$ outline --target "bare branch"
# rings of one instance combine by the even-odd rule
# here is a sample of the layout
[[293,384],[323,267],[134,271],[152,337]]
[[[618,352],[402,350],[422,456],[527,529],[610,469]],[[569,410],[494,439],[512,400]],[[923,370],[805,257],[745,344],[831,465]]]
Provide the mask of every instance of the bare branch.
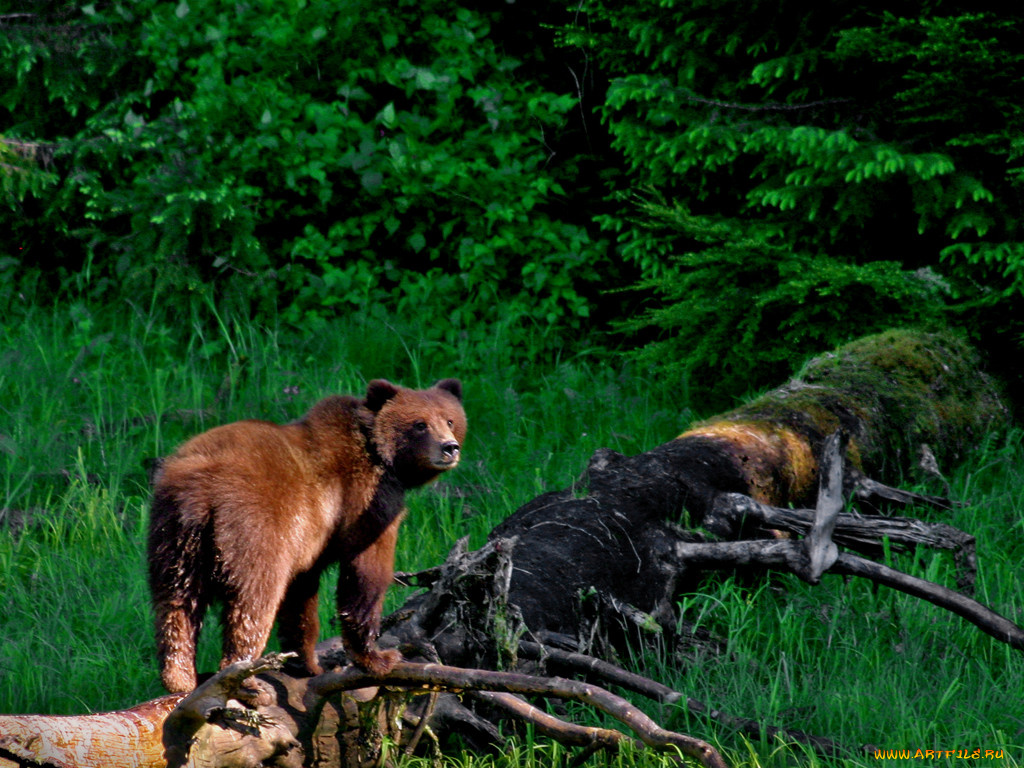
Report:
[[617,750],[620,743],[628,738],[621,733],[614,730],[596,727],[582,726],[567,722],[549,714],[511,693],[491,691],[472,691],[473,697],[483,701],[533,725],[540,733],[561,743],[569,746],[592,747],[613,751]]
[[[829,573],[861,576],[931,602],[966,619],[991,636],[1019,650],[1024,650],[1024,630],[984,605],[954,590],[909,575],[850,553],[841,553]],[[746,565],[784,568],[803,578],[803,546],[801,542],[765,540],[704,543],[676,543],[674,555],[689,566],[709,568],[733,568]]]
[[808,558],[808,569],[805,579],[813,584],[818,583],[822,574],[831,567],[838,557],[838,549],[832,538],[838,516],[844,507],[843,490],[843,459],[850,438],[843,431],[838,430],[829,437],[824,446],[819,468],[820,486],[814,524],[805,541]]
[[684,704],[689,712],[708,719],[745,734],[753,740],[782,738],[806,744],[825,754],[836,754],[841,750],[832,740],[798,731],[763,724],[758,721],[734,716],[696,700],[655,681],[589,655],[566,651],[537,643],[525,641],[520,643],[521,658],[542,660],[548,670],[554,668],[554,672],[581,675],[637,693],[664,704]]
[[904,573],[879,563],[848,553],[841,553],[831,573],[854,575],[863,577],[933,603],[966,619],[986,633],[1018,650],[1024,650],[1024,629],[984,605],[961,593],[943,586]]
[[308,694],[322,698],[336,691],[347,690],[386,682],[388,686],[400,686],[422,690],[466,690],[493,691],[555,697],[579,701],[614,717],[632,729],[645,745],[664,750],[678,749],[707,768],[726,768],[726,763],[716,749],[706,742],[689,736],[665,730],[627,701],[597,686],[560,678],[543,678],[518,673],[459,668],[436,664],[416,664],[401,661],[385,678],[376,678],[360,670],[350,667],[324,674],[310,681]]

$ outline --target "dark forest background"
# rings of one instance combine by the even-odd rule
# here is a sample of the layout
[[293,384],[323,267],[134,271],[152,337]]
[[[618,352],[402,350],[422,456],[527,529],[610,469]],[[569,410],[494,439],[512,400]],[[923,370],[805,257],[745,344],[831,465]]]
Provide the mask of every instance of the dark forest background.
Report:
[[623,352],[682,382],[694,400],[713,408],[784,378],[803,358],[854,337],[891,326],[953,326],[986,349],[1016,390],[1021,380],[1024,274],[1021,204],[1024,142],[1024,12],[975,2],[640,1],[559,3],[324,0],[78,2],[5,0],[0,13],[0,302],[9,307],[58,301],[129,302],[185,318],[202,306],[266,319],[302,334],[318,333],[341,315],[418,324],[425,343],[466,350],[499,346],[512,364],[595,349]]

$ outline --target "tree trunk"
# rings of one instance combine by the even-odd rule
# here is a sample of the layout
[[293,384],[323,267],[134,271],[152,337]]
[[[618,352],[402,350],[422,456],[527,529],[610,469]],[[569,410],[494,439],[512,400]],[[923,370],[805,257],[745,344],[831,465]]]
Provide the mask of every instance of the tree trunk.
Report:
[[[891,481],[920,470],[942,485],[939,463],[953,463],[981,436],[1006,420],[1008,412],[968,346],[946,335],[891,332],[861,340],[809,362],[792,382],[728,413],[695,425],[676,439],[633,458],[600,449],[575,487],[534,498],[493,530],[485,548],[470,553],[462,541],[440,568],[399,578],[427,587],[388,619],[382,644],[400,647],[407,659],[387,680],[386,688],[351,667],[300,680],[273,670],[279,659],[230,667],[186,697],[165,697],[128,711],[78,718],[0,717],[0,766],[163,766],[186,766],[374,766],[388,763],[387,745],[437,749],[446,730],[457,730],[467,743],[484,750],[502,743],[495,721],[508,716],[527,720],[543,733],[584,750],[614,749],[627,737],[613,729],[585,728],[553,718],[518,697],[524,694],[579,699],[617,718],[650,747],[681,750],[706,766],[725,766],[720,755],[700,739],[664,731],[604,689],[547,675],[580,674],[707,714],[708,706],[601,661],[627,641],[645,642],[655,635],[677,647],[715,643],[706,637],[675,633],[677,595],[696,589],[708,569],[751,566],[788,570],[815,584],[827,572],[857,575],[909,592],[959,614],[998,639],[1024,650],[1024,631],[966,596],[872,562],[837,547],[877,556],[886,538],[895,549],[920,544],[953,550],[961,570],[961,591],[969,591],[974,573],[973,537],[949,526],[908,519],[841,512],[850,496],[870,511],[912,503],[943,508],[951,501],[907,492],[868,477]],[[756,737],[775,730],[715,711],[713,716]],[[321,646],[325,669],[345,662],[336,641]],[[834,748],[827,740],[793,732],[786,734],[826,751]],[[465,692],[476,712],[446,691]]]

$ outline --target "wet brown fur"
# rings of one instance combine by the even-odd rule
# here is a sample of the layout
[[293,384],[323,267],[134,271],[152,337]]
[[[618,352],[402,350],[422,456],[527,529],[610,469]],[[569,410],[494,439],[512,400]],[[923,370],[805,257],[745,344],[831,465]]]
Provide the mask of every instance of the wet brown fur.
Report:
[[155,478],[149,538],[149,578],[156,618],[156,639],[162,679],[169,692],[188,691],[196,686],[195,651],[202,618],[213,601],[224,602],[222,667],[239,659],[257,657],[264,649],[276,615],[282,648],[299,652],[299,663],[309,675],[320,672],[315,650],[319,629],[317,589],[323,568],[340,562],[337,604],[347,648],[354,661],[373,673],[384,674],[400,659],[397,651],[382,651],[375,646],[384,596],[393,574],[395,542],[404,510],[404,490],[424,484],[457,464],[466,428],[459,381],[447,378],[428,390],[407,390],[380,379],[370,382],[365,400],[339,395],[319,401],[302,420],[284,425],[251,420],[216,427],[189,440],[163,462]]

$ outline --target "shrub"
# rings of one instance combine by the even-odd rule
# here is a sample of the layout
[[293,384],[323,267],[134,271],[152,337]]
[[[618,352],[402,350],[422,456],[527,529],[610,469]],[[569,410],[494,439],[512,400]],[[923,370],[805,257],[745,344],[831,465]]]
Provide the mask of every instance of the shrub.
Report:
[[[245,3],[142,0],[131,4],[93,4],[68,15],[79,39],[102,40],[119,53],[94,80],[116,80],[120,91],[104,104],[84,97],[89,88],[76,86],[67,111],[86,116],[71,134],[62,134],[53,111],[32,124],[33,132],[61,141],[67,177],[46,204],[59,208],[67,234],[79,247],[79,263],[67,260],[67,269],[87,291],[160,292],[171,303],[207,297],[248,310],[282,313],[284,321],[316,329],[328,318],[382,303],[428,315],[428,337],[451,343],[461,334],[510,315],[522,325],[571,331],[584,327],[604,261],[602,245],[591,238],[584,224],[562,216],[575,168],[573,158],[554,157],[545,139],[561,130],[576,100],[517,77],[518,64],[492,38],[486,13],[437,1],[393,3],[255,0]],[[3,52],[18,72],[19,96],[4,103],[11,114],[25,106],[30,80],[53,92],[84,76],[67,71],[39,74],[45,42],[37,37]],[[91,56],[95,46],[82,46],[76,53]]]

